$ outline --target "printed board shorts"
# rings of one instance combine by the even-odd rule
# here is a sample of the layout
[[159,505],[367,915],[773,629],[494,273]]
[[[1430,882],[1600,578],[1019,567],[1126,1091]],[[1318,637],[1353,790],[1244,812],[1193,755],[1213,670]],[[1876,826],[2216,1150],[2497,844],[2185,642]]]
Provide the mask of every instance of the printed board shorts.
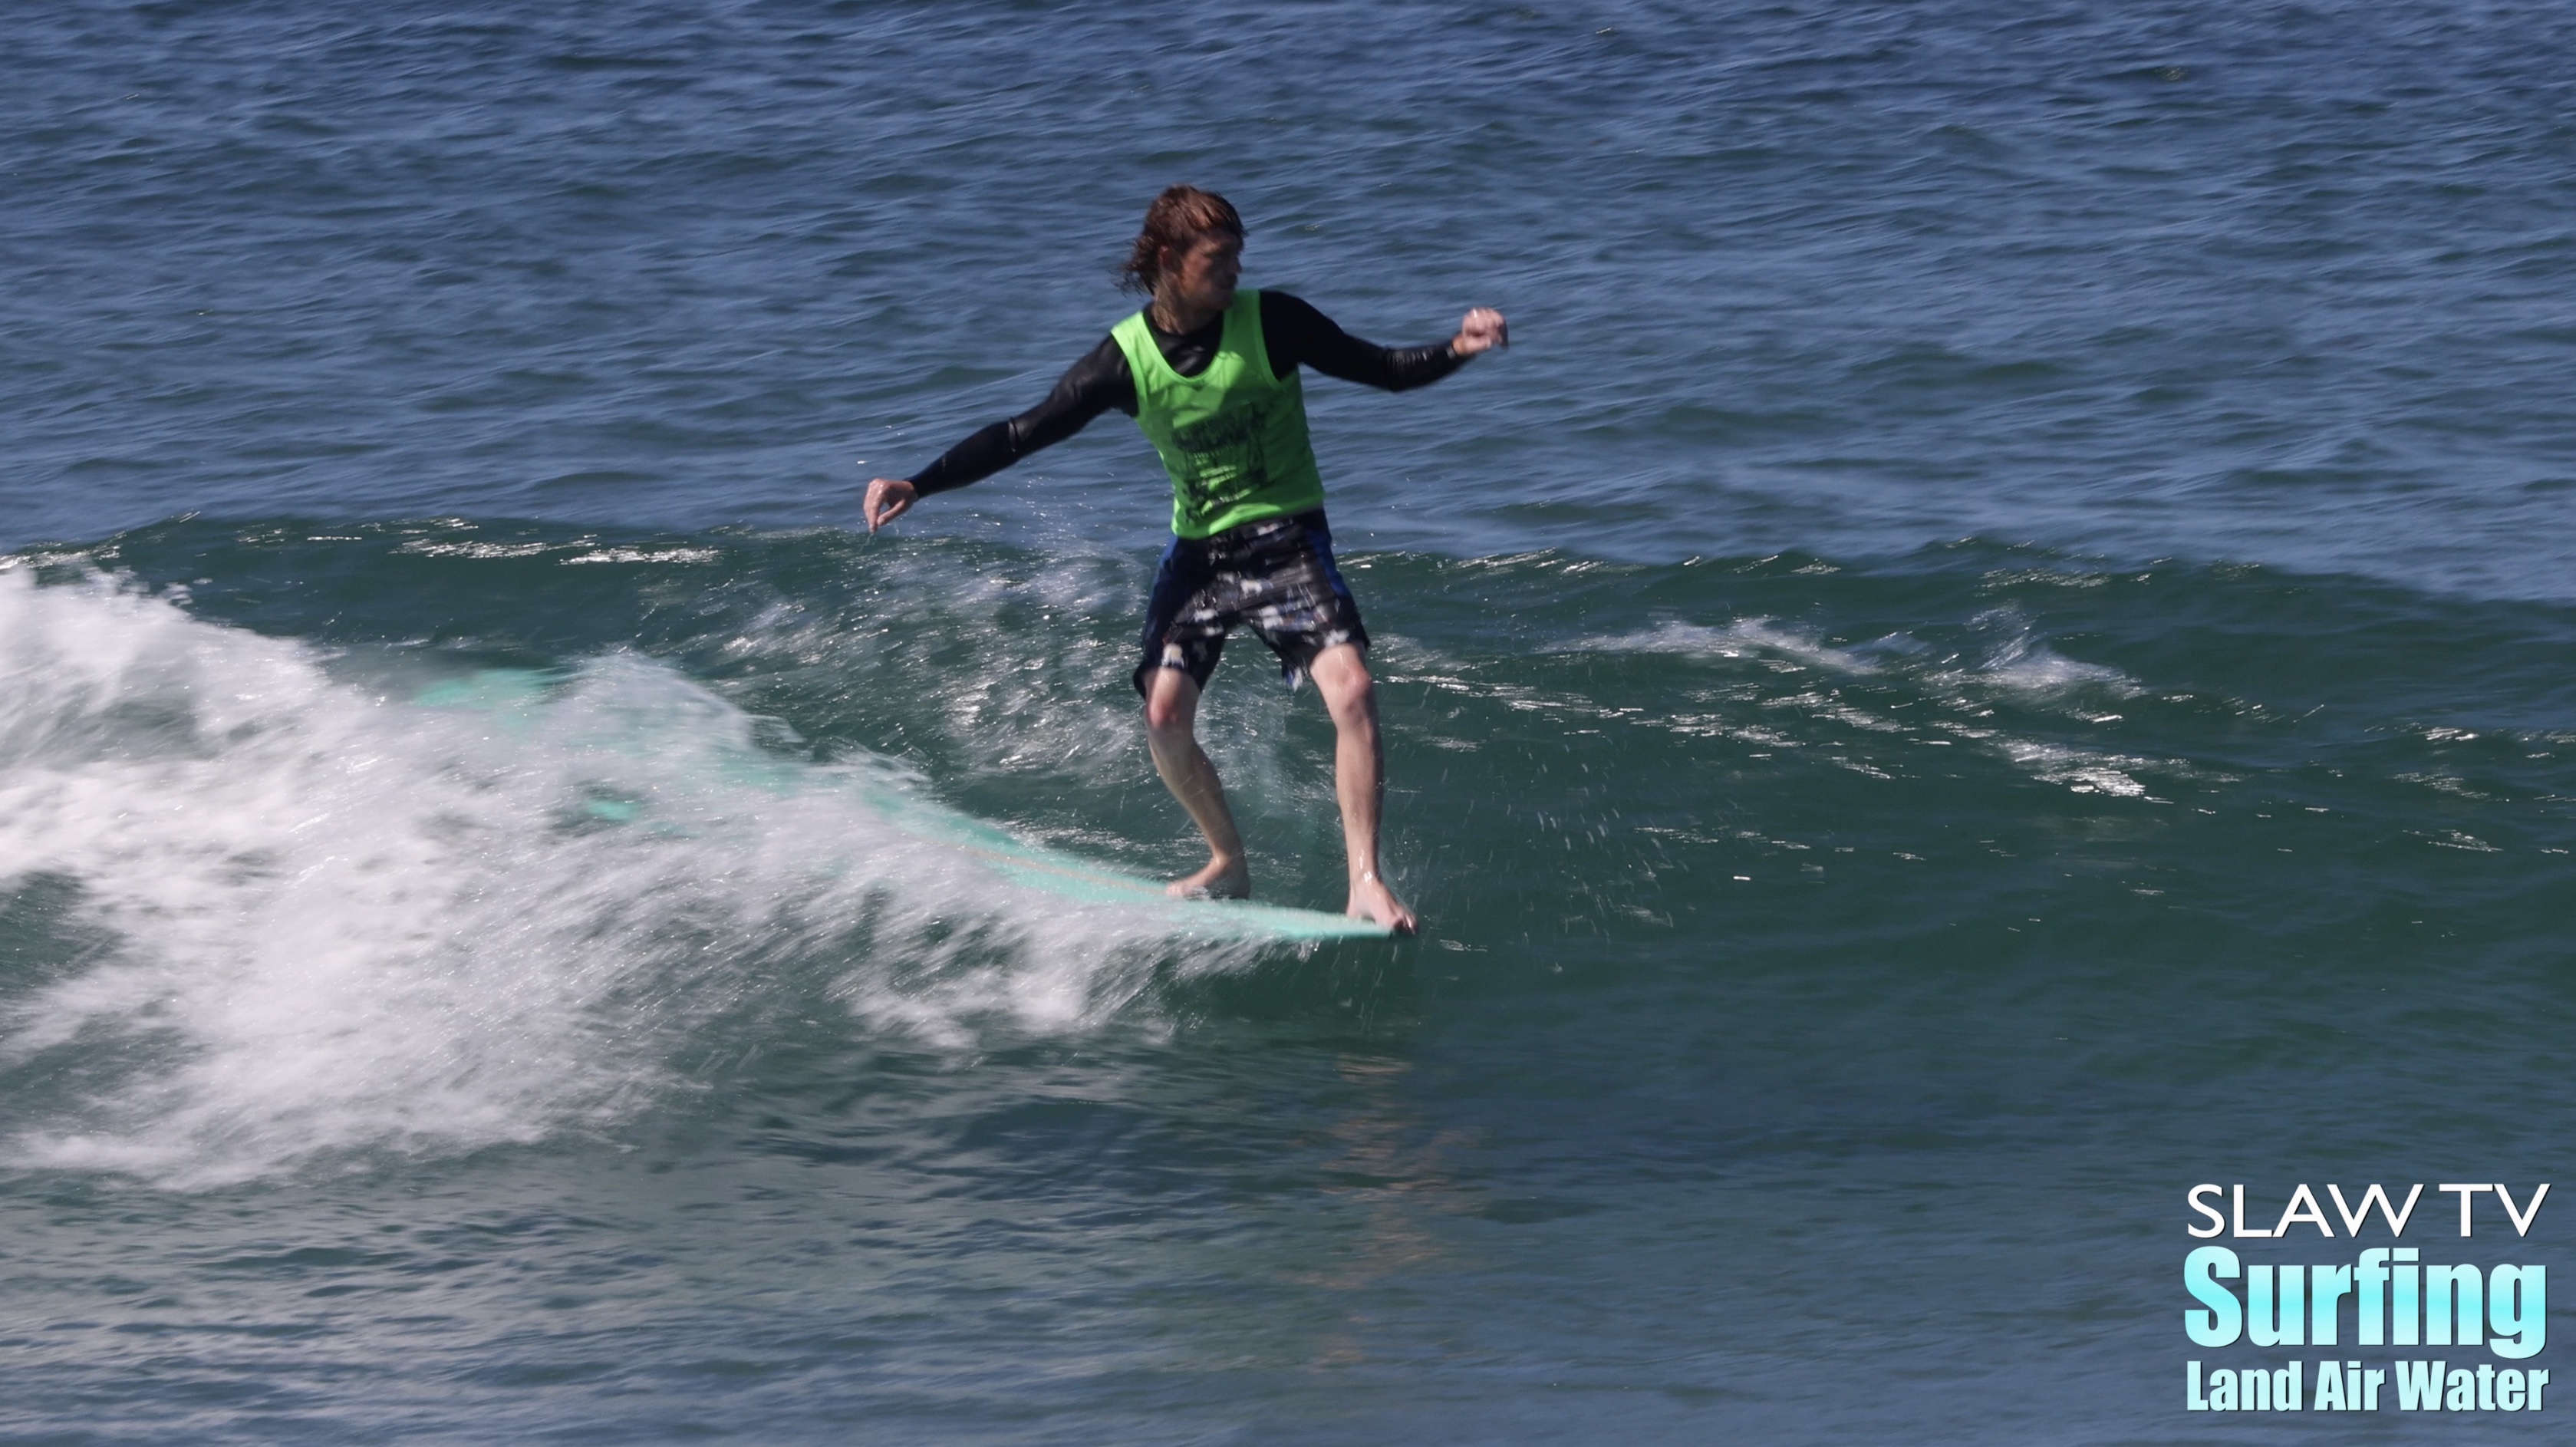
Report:
[[1139,693],[1145,693],[1151,673],[1158,668],[1183,668],[1202,689],[1217,665],[1228,633],[1238,624],[1249,626],[1279,658],[1283,676],[1294,686],[1321,651],[1347,642],[1365,650],[1369,641],[1356,604],[1335,563],[1325,514],[1320,510],[1249,523],[1199,541],[1175,537],[1160,563],[1151,594],[1141,640],[1142,660],[1132,676]]

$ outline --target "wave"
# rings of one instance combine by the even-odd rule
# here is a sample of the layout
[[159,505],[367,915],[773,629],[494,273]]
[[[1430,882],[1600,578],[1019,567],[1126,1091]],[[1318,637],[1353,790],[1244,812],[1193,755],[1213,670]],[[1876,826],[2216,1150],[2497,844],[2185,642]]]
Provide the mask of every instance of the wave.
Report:
[[874,796],[921,785],[888,759],[858,755],[818,764],[776,747],[781,731],[663,664],[615,651],[551,672],[435,678],[421,670],[201,621],[178,603],[105,580],[41,587],[21,568],[0,579],[0,890],[49,889],[67,901],[49,968],[11,985],[0,1066],[31,1081],[69,1060],[122,1051],[130,1068],[7,1139],[13,1165],[121,1170],[180,1187],[219,1184],[361,1149],[454,1152],[619,1118],[671,1086],[674,1042],[729,1015],[837,1006],[859,1027],[969,1049],[990,1029],[1053,1031],[1096,1028],[1174,972],[1230,970],[1252,958],[1248,946],[1174,941],[1166,921],[1016,893],[971,859],[896,828]]
[[[1314,988],[1329,969],[1267,970],[1244,948],[1175,937],[1158,920],[1041,900],[889,823],[885,796],[924,796],[1137,871],[1172,863],[1185,827],[1143,760],[1126,673],[1145,561],[933,537],[884,546],[838,533],[639,535],[451,519],[417,524],[177,523],[0,568],[0,1160],[200,1184],[384,1152],[451,1152],[618,1124],[709,1083],[704,1061],[813,1028],[964,1060],[1013,1039],[1182,1030]],[[2076,586],[2029,550],[1962,545],[1884,564],[1776,558],[1664,567],[1532,555],[1472,560],[1355,552],[1344,559],[1374,629],[1391,768],[1387,867],[1431,924],[1430,949],[1330,1007],[1388,1019],[1472,956],[1486,988],[1508,969],[1554,980],[1559,941],[1587,937],[1729,963],[1775,918],[1794,951],[1815,918],[1971,918],[2039,880],[2106,880],[2125,899],[2311,898],[2359,911],[2397,882],[2514,911],[2553,887],[2566,839],[2565,613],[2473,604],[2352,581],[2172,567]],[[1321,905],[1339,881],[1328,722],[1243,638],[1201,715],[1269,897]]]

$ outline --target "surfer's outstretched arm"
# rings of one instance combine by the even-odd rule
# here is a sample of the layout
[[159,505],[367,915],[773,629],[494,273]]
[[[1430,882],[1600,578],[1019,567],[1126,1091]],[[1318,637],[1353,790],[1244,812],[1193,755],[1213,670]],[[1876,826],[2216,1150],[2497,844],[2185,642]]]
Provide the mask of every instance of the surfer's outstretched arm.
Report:
[[1046,399],[1029,411],[979,429],[908,479],[872,478],[862,511],[871,532],[907,512],[918,498],[969,485],[997,473],[1030,454],[1079,432],[1104,411],[1115,409],[1132,415],[1136,409],[1134,384],[1123,354],[1113,339],[1105,338],[1061,377]]
[[1486,307],[1468,311],[1457,333],[1446,341],[1410,347],[1385,347],[1348,334],[1311,304],[1287,292],[1265,291],[1260,295],[1266,347],[1274,374],[1283,375],[1294,366],[1307,365],[1328,376],[1390,391],[1404,391],[1434,383],[1485,351],[1508,345],[1507,325],[1501,312]]

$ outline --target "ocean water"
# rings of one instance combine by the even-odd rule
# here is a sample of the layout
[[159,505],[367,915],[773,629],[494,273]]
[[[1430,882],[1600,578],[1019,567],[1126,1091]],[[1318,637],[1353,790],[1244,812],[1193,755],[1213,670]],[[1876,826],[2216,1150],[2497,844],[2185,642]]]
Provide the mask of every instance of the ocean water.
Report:
[[[2195,1347],[2179,1329],[2193,1185],[2243,1185],[2261,1227],[2300,1184],[2426,1183],[2408,1239],[2430,1260],[2570,1266],[2559,1202],[2516,1235],[2488,1197],[2466,1242],[2436,1184],[2566,1176],[2576,776],[2576,21],[2552,6],[1579,4],[69,3],[28,0],[0,34],[0,1442],[2539,1442],[2558,1412],[2193,1414],[2184,1372],[2413,1349]],[[1144,873],[1194,865],[1186,821],[1151,778],[1125,674],[1169,494],[1122,417],[868,537],[863,487],[1030,403],[1127,308],[1110,273],[1152,192],[1184,178],[1228,192],[1250,221],[1246,284],[1289,287],[1377,341],[1434,340],[1471,304],[1504,308],[1516,346],[1418,394],[1309,385],[1342,559],[1372,627],[1391,771],[1387,872],[1425,921],[1410,944],[1250,947],[1030,894],[892,826],[875,801],[897,789]],[[1328,722],[1241,639],[1203,714],[1270,900],[1338,904]],[[2360,1242],[2300,1225],[2247,1261],[2350,1263]]]

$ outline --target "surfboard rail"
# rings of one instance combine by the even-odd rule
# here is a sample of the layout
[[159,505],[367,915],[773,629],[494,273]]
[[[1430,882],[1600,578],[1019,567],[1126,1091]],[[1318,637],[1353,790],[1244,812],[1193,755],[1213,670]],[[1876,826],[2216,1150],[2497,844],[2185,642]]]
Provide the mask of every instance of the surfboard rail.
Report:
[[[1362,918],[1258,901],[1175,898],[1158,882],[1028,839],[891,783],[836,779],[898,830],[982,867],[1009,884],[1073,902],[1148,913],[1180,934],[1296,942],[1393,939],[1391,928]],[[422,688],[411,700],[416,706],[528,716],[566,676],[530,669],[487,669]],[[815,773],[751,751],[723,771],[728,777],[775,793],[811,786]],[[632,803],[590,801],[588,814],[613,825],[640,821],[643,811]]]

